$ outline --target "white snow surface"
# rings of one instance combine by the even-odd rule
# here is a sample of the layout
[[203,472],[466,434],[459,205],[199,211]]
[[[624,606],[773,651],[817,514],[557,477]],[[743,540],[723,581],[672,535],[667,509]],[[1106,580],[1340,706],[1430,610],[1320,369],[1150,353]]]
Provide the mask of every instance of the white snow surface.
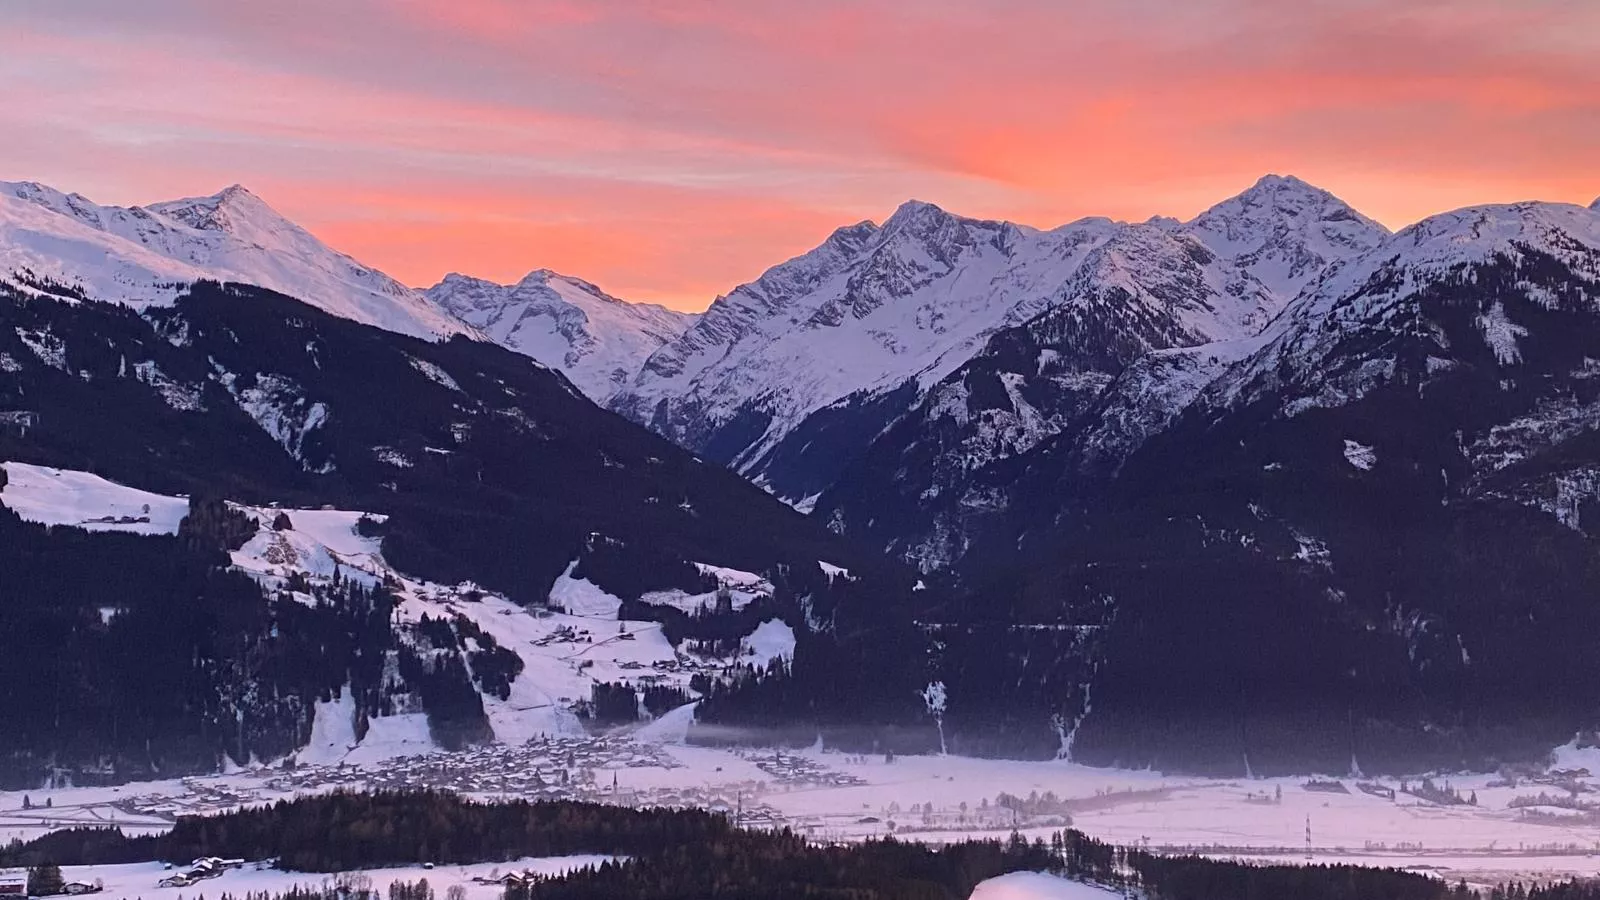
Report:
[[752,634],[742,640],[742,661],[758,669],[764,669],[772,662],[779,659],[792,660],[796,644],[796,636],[791,626],[778,619],[771,619],[761,623]]
[[1374,448],[1351,439],[1344,439],[1343,444],[1343,454],[1348,463],[1355,468],[1365,471],[1369,471],[1377,464],[1377,456]]
[[[226,872],[214,880],[183,888],[164,888],[156,886],[162,879],[175,873],[156,863],[61,867],[67,881],[104,882],[106,900],[132,900],[136,898],[162,898],[166,900],[226,893],[239,898],[250,893],[278,894],[297,886],[315,890],[335,880],[333,875],[268,869],[256,870],[253,865]],[[427,870],[420,865],[355,871],[341,875],[363,874],[369,877],[378,897],[387,896],[391,883],[426,879],[440,898],[451,885],[462,885],[468,900],[501,900],[502,886],[478,884],[473,878],[526,870],[548,875],[564,874],[611,860],[608,856],[586,855],[569,857],[529,858],[507,862],[466,865],[440,865]]]
[[176,534],[179,523],[187,513],[188,503],[185,498],[160,495],[121,485],[88,473],[57,469],[15,462],[0,463],[9,478],[0,495],[0,503],[14,511],[24,520],[47,525],[66,525],[93,531],[121,531],[139,534]]
[[505,285],[453,273],[425,292],[425,296],[445,310],[477,328],[499,344],[563,372],[589,398],[602,404],[638,371],[648,356],[667,342],[680,336],[698,316],[674,311],[658,305],[628,302],[611,296],[590,282],[539,268],[515,284]]
[[[892,820],[900,838],[937,843],[975,838],[1005,839],[1012,829],[1011,815],[993,805],[998,794],[1053,793],[1067,803],[1075,827],[1101,840],[1126,845],[1149,843],[1153,851],[1271,862],[1304,862],[1307,819],[1313,828],[1314,862],[1419,868],[1424,866],[1452,883],[1460,877],[1477,886],[1513,879],[1548,880],[1597,873],[1592,826],[1532,819],[1512,802],[1548,788],[1530,782],[1508,787],[1494,774],[1432,776],[1480,799],[1478,805],[1440,806],[1403,793],[1393,800],[1360,792],[1351,778],[1342,779],[1350,793],[1332,794],[1304,790],[1304,778],[1197,778],[1142,771],[1091,768],[1064,761],[1007,761],[945,756],[862,756],[817,749],[783,752],[851,781],[781,785],[762,766],[774,751],[685,746],[672,737],[681,709],[658,720],[659,730],[635,733],[635,741],[664,740],[668,746],[632,746],[667,754],[665,760],[595,773],[608,790],[613,772],[621,788],[613,801],[606,789],[598,795],[603,802],[717,804],[769,808],[788,827],[822,840],[884,837]],[[494,773],[505,772],[522,748],[506,747],[438,754],[421,760],[358,764],[302,784],[286,782],[282,770],[268,768],[128,785],[0,792],[0,840],[35,837],[49,828],[114,824],[136,834],[165,831],[175,815],[206,814],[344,787],[359,790],[363,773],[388,776],[401,771],[417,786],[440,784],[440,769],[448,762],[482,771],[485,788],[468,796],[491,798],[505,793]],[[1568,745],[1555,750],[1553,765],[1600,771],[1600,751]],[[1047,838],[1060,824],[1023,822],[1022,835]],[[427,874],[442,888],[454,866]],[[907,811],[914,804],[933,807],[927,817]],[[1399,778],[1372,779],[1397,789]],[[37,808],[21,809],[26,794]],[[216,889],[231,889],[228,874]]]
[[708,607],[714,607],[720,600],[719,594],[726,590],[731,609],[739,610],[762,597],[770,597],[776,590],[769,580],[757,574],[732,568],[701,563],[694,563],[701,574],[713,578],[717,584],[717,590],[698,594],[690,594],[680,590],[646,592],[641,598],[642,601],[657,605],[670,606],[686,612],[692,612]]
[[214,195],[132,207],[102,206],[84,197],[31,182],[0,182],[0,279],[13,280],[19,270],[82,289],[91,299],[141,306],[167,304],[198,279],[247,283],[275,290],[339,316],[400,333],[427,338],[477,333],[416,291],[332,248],[284,217],[242,186],[234,185]]
[[315,709],[312,730],[306,746],[296,754],[297,762],[312,765],[323,765],[339,763],[357,746],[355,727],[356,710],[353,698],[347,688],[341,688],[339,696],[331,701],[319,701]]
[[1498,363],[1503,366],[1510,366],[1521,362],[1522,357],[1518,339],[1529,335],[1526,328],[1511,321],[1508,317],[1502,301],[1496,298],[1488,311],[1477,317],[1477,323],[1483,334],[1485,342],[1494,353]]
[[1113,900],[1122,896],[1120,892],[1106,888],[1045,873],[1033,872],[1014,872],[983,881],[976,886],[970,896],[970,900]]

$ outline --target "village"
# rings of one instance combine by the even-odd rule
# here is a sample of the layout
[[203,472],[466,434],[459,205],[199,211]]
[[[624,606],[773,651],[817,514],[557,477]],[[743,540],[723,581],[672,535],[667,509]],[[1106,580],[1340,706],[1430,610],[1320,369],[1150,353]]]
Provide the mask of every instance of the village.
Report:
[[[377,761],[298,763],[289,760],[212,775],[99,787],[65,787],[0,794],[0,827],[8,838],[24,839],[64,827],[116,827],[137,835],[167,830],[179,817],[212,814],[328,791],[439,789],[482,800],[581,801],[637,807],[701,808],[748,828],[789,829],[821,843],[893,836],[936,843],[978,837],[1004,838],[1015,829],[1030,838],[1066,827],[1153,851],[1268,860],[1349,860],[1375,865],[1432,865],[1463,872],[1551,874],[1592,869],[1600,843],[1590,751],[1562,749],[1557,766],[1480,775],[1251,779],[1186,778],[1141,771],[1092,769],[1059,761],[1018,761],[835,752],[818,747],[790,749],[698,745],[645,728],[593,735],[538,735],[524,742],[412,754]],[[180,867],[109,873],[144,891],[220,892],[237,881],[270,876],[273,870],[247,871],[258,861],[198,860]],[[469,873],[502,886],[528,866],[510,863]],[[59,892],[91,893],[101,871],[72,872]]]

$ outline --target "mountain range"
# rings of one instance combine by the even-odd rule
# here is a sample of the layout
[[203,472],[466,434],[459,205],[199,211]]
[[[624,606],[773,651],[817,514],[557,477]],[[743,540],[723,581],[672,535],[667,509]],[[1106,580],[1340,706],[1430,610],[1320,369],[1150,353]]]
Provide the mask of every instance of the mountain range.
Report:
[[[121,209],[26,183],[0,189],[4,325],[0,332],[0,407],[26,414],[0,433],[0,458],[92,474],[155,492],[223,495],[236,504],[334,504],[385,518],[381,555],[396,584],[465,585],[530,608],[570,594],[580,575],[615,599],[609,614],[736,646],[772,616],[796,635],[789,657],[683,686],[701,724],[761,728],[769,740],[1071,759],[1224,773],[1482,767],[1531,756],[1600,721],[1582,686],[1600,675],[1583,639],[1600,625],[1586,600],[1600,585],[1590,530],[1600,492],[1600,206],[1530,203],[1459,209],[1392,233],[1326,192],[1292,177],[1270,176],[1188,221],[1085,219],[1049,230],[963,217],[911,201],[881,223],[855,223],[692,315],[620,301],[584,280],[539,269],[512,286],[455,275],[414,291],[329,249],[239,187],[208,198]],[[366,684],[361,717],[395,713],[354,662],[313,684],[285,681],[272,750],[342,689]],[[684,615],[662,597],[707,595],[718,570],[770,585],[759,605]],[[452,740],[482,738],[462,692],[414,673],[403,693],[447,719]],[[415,620],[385,641],[400,656],[433,626]],[[49,755],[51,735],[33,734],[30,766]],[[612,685],[595,682],[593,704],[610,708]]]

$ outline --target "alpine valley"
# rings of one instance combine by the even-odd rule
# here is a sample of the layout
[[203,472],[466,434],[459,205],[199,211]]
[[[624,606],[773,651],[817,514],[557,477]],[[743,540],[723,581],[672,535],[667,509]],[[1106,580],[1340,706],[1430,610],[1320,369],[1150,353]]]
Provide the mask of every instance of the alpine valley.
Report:
[[1527,202],[1450,211],[1395,233],[1294,177],[1269,176],[1189,221],[1086,219],[1050,230],[964,218],[912,201],[882,222],[855,223],[692,315],[618,299],[585,280],[539,268],[512,286],[452,273],[427,291],[410,288],[330,248],[237,185],[214,196],[120,209],[28,182],[0,185],[0,630],[0,783],[117,781],[269,760],[336,760],[386,743],[455,748],[691,718],[689,740],[1044,758],[1214,774],[1479,769],[1533,759],[1598,725],[1600,547],[1600,207]]

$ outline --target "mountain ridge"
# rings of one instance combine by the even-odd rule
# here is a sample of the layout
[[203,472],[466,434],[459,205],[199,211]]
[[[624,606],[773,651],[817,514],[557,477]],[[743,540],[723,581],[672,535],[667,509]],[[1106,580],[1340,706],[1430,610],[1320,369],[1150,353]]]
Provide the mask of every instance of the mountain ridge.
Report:
[[[651,355],[632,383],[613,398],[609,406],[713,460],[727,464],[805,510],[894,421],[978,356],[995,336],[1048,312],[1109,291],[1148,310],[1122,313],[1128,320],[1178,317],[1152,347],[1244,338],[1260,328],[1328,264],[1372,245],[1389,232],[1328,193],[1293,177],[1265,176],[1245,191],[1185,222],[1167,219],[1132,224],[1092,216],[1046,230],[1011,223],[960,217],[924,201],[906,201],[881,226],[868,222],[836,230],[825,242],[718,299],[684,335]],[[1136,284],[1144,274],[1189,267],[1188,286],[1153,294]]]
[[[168,305],[186,285],[203,278],[253,284],[299,297],[343,317],[415,336],[438,337],[474,333],[472,329],[432,306],[420,293],[328,246],[237,183],[213,195],[127,207],[103,206],[83,197],[31,182],[0,182],[0,214],[5,224],[5,240],[0,243],[0,264],[8,276],[21,267],[38,277],[69,285],[82,282],[96,298],[143,305]],[[40,216],[18,206],[48,211],[62,219]]]
[[650,353],[691,326],[698,315],[678,312],[656,304],[635,303],[617,298],[585,280],[540,267],[513,284],[501,284],[452,272],[422,293],[449,313],[477,328],[498,343],[563,372],[590,398],[602,403],[634,374]]

